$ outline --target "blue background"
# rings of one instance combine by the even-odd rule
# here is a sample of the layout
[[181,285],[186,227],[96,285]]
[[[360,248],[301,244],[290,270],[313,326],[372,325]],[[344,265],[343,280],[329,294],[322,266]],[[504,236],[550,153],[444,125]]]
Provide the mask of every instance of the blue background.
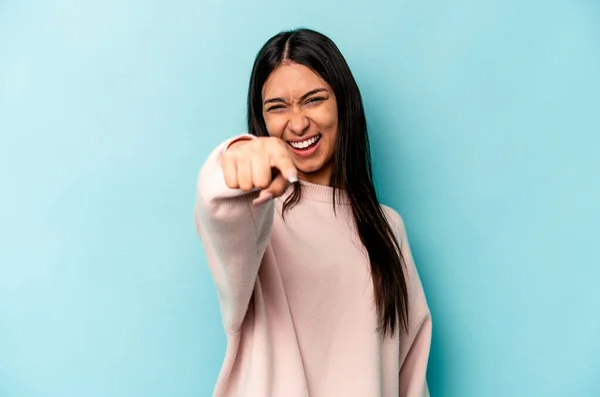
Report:
[[210,396],[225,349],[216,295],[192,221],[196,172],[211,149],[226,138],[244,131],[246,87],[254,55],[265,40],[280,30],[304,25],[327,33],[343,51],[363,92],[369,121],[377,181],[382,200],[403,214],[434,318],[434,338],[428,379],[434,397],[600,396],[600,254],[598,250],[600,212],[600,3],[594,0],[548,1],[489,0],[435,1],[226,1],[90,1],[54,0],[21,2],[0,1],[0,397],[119,397]]

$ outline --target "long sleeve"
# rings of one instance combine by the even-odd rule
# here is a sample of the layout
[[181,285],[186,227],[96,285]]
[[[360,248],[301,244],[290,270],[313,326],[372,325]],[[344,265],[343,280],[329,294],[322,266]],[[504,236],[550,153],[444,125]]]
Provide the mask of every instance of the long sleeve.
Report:
[[408,240],[405,224],[399,214],[390,209],[391,219],[395,225],[402,253],[406,267],[406,271],[409,303],[408,314],[409,329],[401,333],[399,343],[400,347],[399,356],[399,397],[429,397],[429,393],[426,378],[432,333],[432,320],[426,298],[416,266],[415,265]]
[[274,205],[272,201],[255,207],[250,202],[258,196],[258,191],[246,192],[236,189],[230,189],[225,182],[221,165],[222,155],[232,142],[241,139],[252,139],[252,135],[241,135],[224,142],[211,152],[199,173],[197,189],[197,197],[194,214],[197,231],[202,242],[219,297],[224,328],[229,332],[237,332],[240,328],[245,316],[254,288],[258,271],[270,236],[273,221]]
[[429,393],[426,378],[426,376],[432,331],[432,325],[430,313],[428,311],[424,316],[405,333],[400,336],[400,362],[399,385],[399,397],[429,397]]

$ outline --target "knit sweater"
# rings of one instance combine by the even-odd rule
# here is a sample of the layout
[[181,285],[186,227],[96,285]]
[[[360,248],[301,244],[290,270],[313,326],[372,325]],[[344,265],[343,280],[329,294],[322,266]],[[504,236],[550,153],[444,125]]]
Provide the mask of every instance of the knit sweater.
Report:
[[217,291],[227,343],[225,356],[214,392],[214,397],[393,397],[428,397],[426,375],[432,328],[431,317],[423,290],[410,250],[402,218],[391,208],[382,206],[396,234],[406,265],[405,273],[409,294],[409,331],[399,326],[392,337],[377,330],[378,320],[368,257],[355,228],[348,198],[343,190],[336,191],[336,210],[333,209],[333,188],[301,181],[302,195],[298,204],[282,216],[282,205],[291,188],[283,196],[257,206],[250,204],[259,191],[246,192],[226,187],[221,166],[221,157],[232,141],[249,136],[228,139],[213,150],[199,172],[195,215],[196,225]]

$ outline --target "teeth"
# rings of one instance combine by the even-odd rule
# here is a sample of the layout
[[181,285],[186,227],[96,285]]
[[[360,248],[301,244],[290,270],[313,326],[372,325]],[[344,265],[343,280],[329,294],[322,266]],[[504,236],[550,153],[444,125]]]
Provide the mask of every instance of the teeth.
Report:
[[302,149],[307,147],[313,144],[318,140],[320,136],[316,136],[312,138],[304,141],[298,142],[289,142],[291,146],[298,149]]

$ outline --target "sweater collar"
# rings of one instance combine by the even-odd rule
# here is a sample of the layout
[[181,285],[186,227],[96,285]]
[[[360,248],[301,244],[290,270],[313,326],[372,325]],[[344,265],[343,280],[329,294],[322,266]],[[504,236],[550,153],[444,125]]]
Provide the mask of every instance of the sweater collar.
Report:
[[[346,191],[341,189],[335,189],[329,186],[321,185],[316,184],[302,180],[299,181],[301,188],[301,199],[303,199],[328,203],[333,203],[334,195],[335,190],[335,196],[336,204],[349,205],[350,201]],[[293,186],[290,186],[288,190],[289,195],[293,190]]]

